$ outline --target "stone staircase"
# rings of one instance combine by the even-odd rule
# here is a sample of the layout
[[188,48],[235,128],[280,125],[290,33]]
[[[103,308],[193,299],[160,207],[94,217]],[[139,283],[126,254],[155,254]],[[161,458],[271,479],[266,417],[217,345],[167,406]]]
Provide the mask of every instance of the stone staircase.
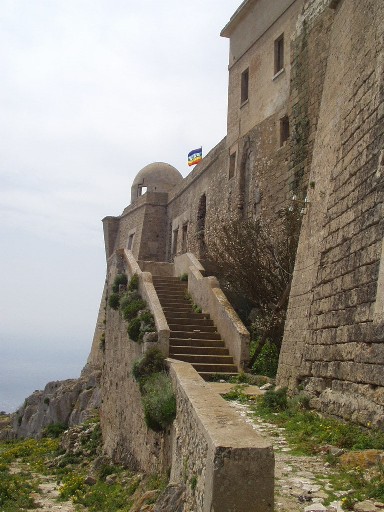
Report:
[[229,352],[210,318],[209,314],[196,313],[186,295],[187,291],[187,284],[176,277],[162,277],[153,275],[153,283],[170,329],[169,356],[178,360],[189,362],[204,379],[208,379],[217,374],[236,375],[237,369]]

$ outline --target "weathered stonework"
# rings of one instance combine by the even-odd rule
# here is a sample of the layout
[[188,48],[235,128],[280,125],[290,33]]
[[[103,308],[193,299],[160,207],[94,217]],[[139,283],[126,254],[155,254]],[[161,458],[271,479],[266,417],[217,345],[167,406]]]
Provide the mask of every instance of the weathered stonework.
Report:
[[384,7],[382,2],[345,0],[338,7],[329,33],[330,49],[327,61],[309,179],[313,186],[308,189],[309,205],[303,223],[296,263],[278,375],[278,383],[292,387],[301,384],[312,397],[311,404],[319,410],[364,423],[384,427],[384,377],[383,310],[375,304],[381,293],[377,286],[382,255],[383,224],[382,205],[383,200],[382,151],[384,140],[383,104],[384,78]]
[[[312,398],[312,405],[325,412],[366,424],[383,425],[383,348],[384,292],[382,189],[383,150],[383,4],[377,0],[278,0],[272,5],[265,0],[249,0],[241,5],[222,32],[230,41],[227,135],[185,179],[161,193],[151,189],[125,209],[121,217],[105,218],[107,256],[130,245],[130,236],[134,233],[132,252],[139,260],[173,261],[175,255],[191,252],[202,260],[221,222],[242,218],[278,219],[278,212],[293,199],[303,203],[303,220],[277,381],[292,388],[303,387]],[[280,47],[281,68],[276,72],[277,41],[283,36],[284,45]]]
[[[105,345],[99,348],[102,360],[101,402],[100,413],[104,451],[112,460],[149,473],[170,473],[171,484],[182,489],[183,512],[208,512],[225,509],[246,512],[250,511],[250,499],[256,512],[269,512],[273,510],[274,470],[274,459],[272,447],[235,413],[231,407],[200,377],[190,364],[179,361],[167,360],[176,396],[177,412],[175,421],[166,431],[159,433],[152,431],[146,426],[139,387],[132,375],[133,364],[147,348],[146,343],[140,344],[130,340],[127,333],[127,323],[122,318],[121,313],[106,306]],[[124,271],[131,277],[135,266],[131,256],[117,253],[108,260],[107,297],[111,290],[111,285],[117,273]],[[139,272],[139,289],[142,295],[147,272]],[[148,306],[155,313],[153,302],[158,298],[147,295]],[[233,486],[242,491],[234,494],[232,490]],[[157,268],[152,262],[149,267]]]
[[[170,332],[148,272],[164,276],[189,274],[192,298],[209,310],[212,296],[220,305],[216,320],[239,368],[247,361],[248,338],[212,278],[203,276],[198,265],[190,265],[193,254],[202,260],[220,223],[239,218],[277,219],[279,210],[288,205],[294,194],[303,204],[303,220],[278,371],[278,385],[301,389],[310,396],[312,406],[322,412],[370,426],[384,427],[384,260],[383,221],[384,125],[384,3],[378,0],[249,0],[242,3],[221,34],[230,38],[228,116],[227,136],[214,147],[184,180],[166,164],[151,164],[139,172],[132,188],[132,201],[120,216],[104,218],[105,249],[109,267],[87,371],[101,370],[101,420],[105,452],[114,460],[148,472],[171,470],[172,485],[164,497],[163,510],[172,499],[183,512],[237,510],[265,512],[273,509],[273,453],[265,444],[230,412],[224,401],[213,395],[189,364],[167,360],[177,399],[177,415],[173,426],[161,434],[149,431],[144,421],[139,390],[132,376],[132,364],[147,347],[130,341],[120,314],[107,307],[107,299],[115,273],[125,271],[130,275],[140,271],[140,287],[155,316],[159,345],[166,356]],[[46,424],[42,407],[26,408],[20,427],[36,436]],[[81,394],[77,383],[62,403],[71,404]],[[36,402],[44,405],[43,394]]]

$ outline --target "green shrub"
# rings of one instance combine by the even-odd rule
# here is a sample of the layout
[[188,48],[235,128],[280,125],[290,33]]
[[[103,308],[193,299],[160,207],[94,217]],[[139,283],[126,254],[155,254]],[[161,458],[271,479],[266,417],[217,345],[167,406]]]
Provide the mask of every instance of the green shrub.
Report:
[[112,474],[116,474],[117,473],[119,468],[115,465],[103,464],[100,469],[99,472],[99,476],[101,480],[105,480],[106,477]]
[[144,395],[142,399],[143,401],[145,420],[148,427],[155,431],[161,431],[167,428],[173,421],[176,415],[176,398],[172,386],[172,382],[169,376],[164,373],[155,373],[146,379],[143,388]]
[[134,291],[128,291],[122,295],[122,296],[120,300],[120,309],[123,310],[133,302],[137,300],[141,300],[141,297],[137,290],[132,290]]
[[68,427],[66,424],[62,423],[57,423],[55,424],[51,424],[46,427],[43,432],[43,436],[46,437],[54,438],[58,438]]
[[180,275],[180,281],[188,281],[188,274],[186,273],[182,273],[184,274]]
[[1,466],[0,471],[0,503],[1,511],[7,512],[8,511],[17,511],[36,508],[36,505],[30,493],[39,491],[36,483],[31,483],[25,475],[19,474],[9,474],[9,473],[5,466]]
[[84,480],[84,476],[77,474],[68,474],[70,475],[65,475],[63,479],[63,483],[59,490],[59,495],[60,499],[64,500],[68,500],[70,498],[77,498],[85,491],[86,487]]
[[164,356],[160,350],[156,348],[151,348],[139,359],[135,361],[132,371],[134,378],[139,382],[144,380],[154,373],[164,372],[166,371],[165,360]]
[[150,325],[154,325],[154,319],[153,315],[150,310],[145,310],[140,316],[141,321],[145,324]]
[[44,403],[45,405],[49,405],[50,401],[49,397],[45,397],[47,398],[44,398]]
[[190,480],[191,490],[194,492],[196,488],[198,480],[196,475],[193,475]]
[[247,402],[249,397],[244,393],[244,389],[245,385],[243,384],[237,384],[237,385],[233,387],[230,391],[223,396],[224,399],[229,400],[234,400],[243,403]]
[[120,297],[118,293],[112,293],[109,298],[108,303],[111,308],[115,310],[117,310],[119,307],[120,301]]
[[137,275],[138,274],[134,274],[131,278],[129,282],[128,289],[128,290],[132,291],[134,290],[138,290],[139,280],[139,279]]
[[138,341],[141,342],[143,339],[145,333],[157,331],[156,330],[153,314],[148,310],[146,310],[139,316],[140,322],[141,320],[140,332]]
[[202,308],[199,306],[195,304],[192,304],[192,308],[195,313],[202,313]]
[[279,353],[278,349],[275,344],[267,340],[255,362],[252,368],[253,373],[260,375],[264,375],[272,378],[276,376],[278,365]]
[[146,307],[146,302],[141,299],[137,299],[130,302],[125,303],[125,307],[121,309],[122,313],[124,319],[128,321],[133,319],[137,314],[138,312]]
[[282,388],[277,390],[270,390],[266,391],[266,392],[262,398],[261,405],[265,410],[276,412],[286,410],[288,407],[287,388]]
[[112,287],[112,291],[115,293],[119,292],[119,289],[120,285],[127,285],[128,280],[126,274],[120,273],[115,277]]
[[140,318],[134,318],[129,322],[127,330],[130,339],[134,341],[139,341],[140,334],[141,322]]

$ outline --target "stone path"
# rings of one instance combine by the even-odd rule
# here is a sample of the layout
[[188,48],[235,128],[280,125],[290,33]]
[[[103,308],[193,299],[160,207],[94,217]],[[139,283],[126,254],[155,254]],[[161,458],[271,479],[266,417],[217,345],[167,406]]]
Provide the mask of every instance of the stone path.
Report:
[[23,464],[16,462],[11,464],[10,471],[11,473],[26,472],[30,473],[31,477],[39,481],[39,493],[32,493],[31,496],[34,500],[38,508],[39,512],[75,512],[74,505],[70,501],[58,502],[57,499],[59,495],[58,488],[55,477],[35,473],[31,472],[27,464]]
[[[329,465],[320,457],[298,456],[293,455],[284,436],[284,429],[268,423],[251,415],[248,406],[232,400],[229,404],[235,408],[242,417],[247,422],[264,437],[268,438],[274,446],[275,454],[275,512],[319,512],[323,511],[342,512],[341,501],[334,502],[327,508],[321,504],[328,495],[327,491],[332,491],[332,486],[325,476],[331,472]],[[320,482],[317,477],[323,477]]]

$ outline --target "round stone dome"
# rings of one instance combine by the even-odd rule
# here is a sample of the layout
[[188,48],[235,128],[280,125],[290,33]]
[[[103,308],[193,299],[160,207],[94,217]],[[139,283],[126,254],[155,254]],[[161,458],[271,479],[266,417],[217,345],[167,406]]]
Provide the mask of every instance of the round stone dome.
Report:
[[146,192],[168,192],[178,183],[183,179],[181,173],[174,167],[169,164],[162,162],[154,162],[141,169],[134,179],[131,189],[131,203],[135,201],[141,195]]

